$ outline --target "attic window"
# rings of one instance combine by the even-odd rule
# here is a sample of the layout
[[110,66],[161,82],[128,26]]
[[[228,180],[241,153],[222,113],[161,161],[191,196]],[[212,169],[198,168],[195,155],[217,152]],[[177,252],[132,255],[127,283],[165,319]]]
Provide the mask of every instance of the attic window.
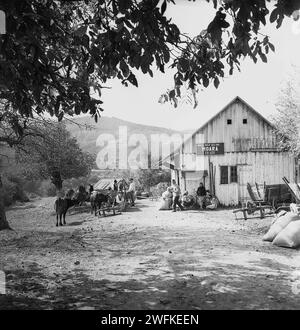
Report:
[[244,119],[243,120],[243,124],[247,124],[247,118],[246,118]]
[[232,120],[231,119],[227,119],[227,124],[230,125],[232,124]]

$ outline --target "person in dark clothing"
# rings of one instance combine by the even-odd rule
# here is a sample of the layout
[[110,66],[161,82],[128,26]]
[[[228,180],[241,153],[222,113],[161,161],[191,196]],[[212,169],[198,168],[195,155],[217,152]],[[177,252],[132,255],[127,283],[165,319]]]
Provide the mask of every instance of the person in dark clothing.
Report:
[[118,191],[118,185],[117,180],[114,180],[113,189],[114,191]]
[[200,209],[203,209],[205,205],[204,206],[204,202],[206,195],[206,190],[202,182],[200,182],[200,184],[198,188],[196,193],[197,195],[197,202],[200,207]]
[[90,183],[89,188],[89,192],[90,196],[91,194],[94,190],[93,184],[92,186]]

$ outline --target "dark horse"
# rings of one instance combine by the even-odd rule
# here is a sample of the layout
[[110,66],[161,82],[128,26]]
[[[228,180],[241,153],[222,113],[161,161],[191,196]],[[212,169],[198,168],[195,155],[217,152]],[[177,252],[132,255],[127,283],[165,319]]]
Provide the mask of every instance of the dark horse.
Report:
[[111,204],[112,202],[111,196],[110,195],[101,193],[102,192],[93,191],[93,192],[90,197],[91,209],[91,213],[96,215],[98,210],[100,209],[103,203]]
[[74,199],[76,199],[78,201],[78,205],[80,205],[80,206],[85,204],[85,202],[89,201],[90,196],[89,192],[87,192],[84,186],[79,186],[77,190],[74,194],[73,200]]
[[[68,198],[58,198],[55,202],[56,219],[56,221],[57,219],[56,226],[60,225],[61,226],[66,225],[66,221],[65,220],[66,214],[69,208],[77,204],[78,203],[77,200],[72,199]],[[59,222],[58,220],[59,218]],[[63,223],[62,221],[63,219]]]
[[66,225],[65,217],[68,210],[71,207],[78,204],[78,200],[76,198],[72,198],[74,194],[74,190],[70,189],[62,199],[62,197],[58,197],[55,202],[54,209],[55,207],[56,217],[56,226],[60,225],[61,226]]

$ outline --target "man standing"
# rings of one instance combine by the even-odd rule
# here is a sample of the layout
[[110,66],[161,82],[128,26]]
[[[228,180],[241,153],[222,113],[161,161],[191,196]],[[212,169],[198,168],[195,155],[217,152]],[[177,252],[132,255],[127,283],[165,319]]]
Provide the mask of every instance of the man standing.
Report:
[[178,205],[181,210],[185,210],[184,209],[179,200],[180,196],[180,188],[178,184],[177,186],[175,179],[173,179],[172,182],[173,201],[173,212],[176,212],[176,205]]
[[130,180],[129,188],[127,192],[130,200],[131,200],[131,206],[134,206],[135,205],[134,201],[135,189],[135,184],[132,178]]
[[117,180],[114,180],[113,186],[113,190],[116,191],[118,191],[118,185]]
[[91,183],[89,186],[89,194],[91,195],[93,193],[94,189],[93,185]]
[[200,207],[200,209],[203,209],[204,205],[204,202],[206,194],[206,190],[202,182],[200,182],[200,184],[197,190],[197,201]]

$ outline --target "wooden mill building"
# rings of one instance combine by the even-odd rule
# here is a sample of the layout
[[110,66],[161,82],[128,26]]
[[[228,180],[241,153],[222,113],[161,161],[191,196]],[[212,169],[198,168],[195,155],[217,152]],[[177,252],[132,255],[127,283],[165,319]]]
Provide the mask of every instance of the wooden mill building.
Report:
[[295,158],[288,153],[278,149],[274,132],[274,128],[272,124],[238,96],[227,105],[207,122],[193,133],[169,158],[171,166],[172,178],[176,179],[182,190],[186,190],[193,195],[200,182],[204,183],[206,188],[216,195],[222,205],[235,205],[249,199],[247,188],[247,181],[251,184],[266,182],[267,185],[283,183],[282,178],[286,176],[290,182],[298,181]]

